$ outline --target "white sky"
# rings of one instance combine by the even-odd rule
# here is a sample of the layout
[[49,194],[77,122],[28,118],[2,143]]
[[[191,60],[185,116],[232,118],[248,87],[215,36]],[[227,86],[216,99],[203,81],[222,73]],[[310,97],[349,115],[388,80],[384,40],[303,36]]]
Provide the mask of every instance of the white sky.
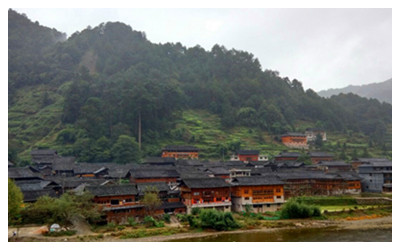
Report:
[[24,13],[33,21],[37,21],[42,25],[54,28],[70,36],[74,32],[83,30],[89,25],[94,27],[103,22],[112,21],[119,21],[130,25],[133,30],[144,31],[152,43],[180,42],[187,47],[192,47],[198,44],[207,50],[211,49],[213,45],[218,44],[223,45],[229,49],[233,48],[250,52],[259,59],[263,69],[270,69],[279,71],[282,76],[300,80],[306,88],[311,88],[317,91],[324,89],[342,87],[352,84],[357,85],[383,81],[392,77],[392,9],[240,9],[81,9],[32,9],[14,8],[17,12]]

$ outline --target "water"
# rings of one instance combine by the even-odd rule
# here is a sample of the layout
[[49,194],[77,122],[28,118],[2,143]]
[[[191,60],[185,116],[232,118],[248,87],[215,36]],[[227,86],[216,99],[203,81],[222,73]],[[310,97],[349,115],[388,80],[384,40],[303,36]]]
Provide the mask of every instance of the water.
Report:
[[307,229],[285,230],[281,230],[273,232],[259,232],[243,233],[223,234],[197,238],[193,238],[174,240],[172,241],[187,242],[392,242],[392,230],[390,229],[351,230],[343,230],[337,231],[329,228],[327,229]]

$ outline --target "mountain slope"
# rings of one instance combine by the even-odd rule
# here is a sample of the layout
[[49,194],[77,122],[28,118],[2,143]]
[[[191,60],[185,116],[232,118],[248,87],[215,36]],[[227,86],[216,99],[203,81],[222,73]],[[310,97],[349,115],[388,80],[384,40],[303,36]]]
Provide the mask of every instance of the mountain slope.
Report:
[[383,82],[377,83],[373,83],[359,86],[355,86],[351,85],[343,88],[323,90],[317,93],[323,97],[330,97],[334,95],[337,95],[341,93],[351,93],[356,94],[362,97],[373,98],[377,99],[382,102],[392,103],[392,78]]
[[[215,151],[225,143],[232,143],[240,139],[246,147],[265,149],[282,148],[275,138],[287,131],[305,131],[299,123],[314,127],[319,125],[329,131],[341,133],[358,133],[376,138],[386,132],[391,122],[391,105],[348,94],[343,97],[324,99],[310,89],[305,91],[300,81],[280,77],[278,71],[262,70],[259,61],[250,53],[233,49],[227,50],[224,46],[216,45],[209,52],[198,46],[187,48],[180,43],[154,44],[147,40],[145,33],[133,30],[130,26],[117,22],[108,22],[93,28],[89,27],[80,32],[75,33],[65,41],[55,42],[46,39],[38,44],[38,48],[46,48],[37,53],[40,63],[30,61],[25,67],[17,68],[9,77],[9,99],[13,100],[9,106],[9,148],[27,157],[30,149],[38,147],[54,147],[63,155],[73,155],[82,161],[114,161],[114,151],[122,148],[120,137],[128,138],[130,143],[137,141],[143,155],[159,155],[159,149],[167,144],[195,144],[203,148],[205,157],[215,157]],[[17,65],[25,62],[23,57],[13,57],[20,49],[10,46],[9,60],[13,60]],[[26,21],[26,17],[9,12],[9,25],[13,26],[20,18]],[[28,33],[20,38],[25,43],[35,39],[35,34]],[[20,32],[20,28],[9,29],[9,39]],[[191,117],[207,127],[197,129],[197,123],[191,125]],[[364,115],[361,110],[372,110],[374,115]],[[28,21],[26,26],[40,28]],[[23,81],[15,81],[21,76],[26,76]],[[343,101],[356,106],[341,105]],[[201,110],[192,115],[191,110]],[[45,28],[45,32],[55,32]],[[377,145],[383,142],[376,140]]]

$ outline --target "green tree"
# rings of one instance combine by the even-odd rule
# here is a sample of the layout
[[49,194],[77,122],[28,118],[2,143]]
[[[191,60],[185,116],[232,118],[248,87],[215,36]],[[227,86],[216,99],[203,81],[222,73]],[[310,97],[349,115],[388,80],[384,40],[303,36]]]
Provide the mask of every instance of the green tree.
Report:
[[323,141],[322,136],[318,133],[316,137],[315,144],[316,147],[321,148],[323,145]]
[[146,189],[143,197],[142,202],[145,207],[147,211],[148,215],[153,215],[155,211],[161,204],[161,200],[158,195],[159,192],[157,188],[153,187],[150,187]]
[[15,222],[19,219],[21,210],[21,207],[23,203],[23,195],[21,191],[18,186],[16,186],[14,182],[10,179],[8,177],[8,224],[11,224]]
[[111,149],[111,153],[115,162],[118,163],[123,164],[131,162],[138,162],[140,159],[140,154],[139,150],[138,145],[135,138],[125,135],[121,135],[112,147]]

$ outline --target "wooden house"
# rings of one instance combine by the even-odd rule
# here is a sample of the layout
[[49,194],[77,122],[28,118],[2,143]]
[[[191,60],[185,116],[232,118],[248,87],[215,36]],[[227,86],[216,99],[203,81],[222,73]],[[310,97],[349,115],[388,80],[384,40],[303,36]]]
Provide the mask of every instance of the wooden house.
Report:
[[254,176],[252,177],[237,177],[233,178],[232,183],[231,193],[232,199],[232,206],[233,210],[238,212],[245,211],[245,206],[250,206],[254,212],[258,212],[275,211],[284,203],[284,183],[280,179],[275,176]]
[[301,155],[301,153],[297,152],[281,152],[280,154],[275,156],[274,158],[276,162],[287,161],[296,161]]
[[198,159],[199,155],[199,150],[197,147],[191,146],[173,145],[169,145],[162,149],[162,155],[161,157],[165,158],[167,157],[177,159]]
[[179,189],[172,189],[169,185],[164,182],[147,182],[145,183],[138,183],[137,186],[139,199],[141,200],[144,196],[146,192],[157,192],[158,196],[161,200],[162,204],[156,209],[155,214],[162,214],[166,213],[170,214],[185,213],[186,211],[186,206],[181,202],[180,191]]
[[31,156],[32,162],[35,166],[52,166],[54,162],[54,161],[58,156],[57,152],[56,150],[46,149],[36,149],[38,150],[33,150],[30,152]]
[[316,128],[307,128],[305,132],[306,138],[307,136],[307,141],[310,142],[315,141],[317,139],[317,135],[320,135],[323,142],[327,140],[326,131],[322,129]]
[[258,161],[259,159],[259,151],[257,150],[238,150],[235,157],[233,157],[235,161],[236,160],[242,161],[245,163],[247,163],[251,161]]
[[143,216],[145,213],[144,205],[139,202],[139,198],[137,189],[135,185],[129,184],[124,185],[115,185],[93,186],[88,186],[84,189],[94,195],[93,201],[99,205],[106,216],[107,222],[122,223],[127,222],[128,217],[132,217],[133,218]]
[[304,149],[308,149],[307,139],[305,134],[299,133],[294,133],[290,132],[292,133],[287,133],[281,136],[281,140],[284,145],[290,148],[297,148]]
[[329,161],[333,161],[334,157],[334,155],[330,153],[322,152],[309,152],[308,155],[309,155],[313,165],[314,164],[315,164],[322,161],[326,162]]
[[174,169],[151,169],[153,170],[148,169],[138,168],[139,169],[134,169],[130,170],[130,175],[129,173],[131,183],[136,183],[155,182],[176,183],[178,178],[180,177],[179,173]]
[[231,211],[231,200],[230,187],[231,185],[221,178],[217,178],[188,178],[182,179],[181,190],[181,195],[183,202],[187,208],[187,212],[189,215],[193,208],[213,208],[227,212],[227,211]]

